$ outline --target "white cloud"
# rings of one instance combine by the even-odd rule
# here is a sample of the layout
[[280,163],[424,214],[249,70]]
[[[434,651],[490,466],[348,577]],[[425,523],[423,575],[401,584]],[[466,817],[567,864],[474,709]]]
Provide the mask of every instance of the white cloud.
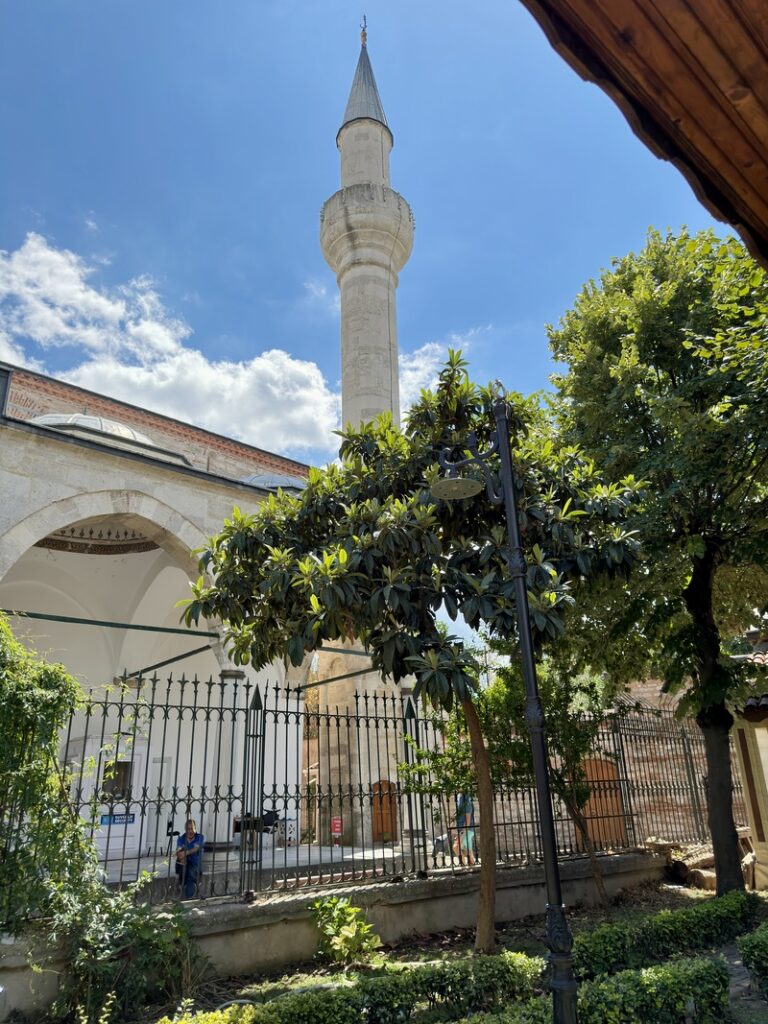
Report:
[[339,396],[331,391],[316,364],[294,358],[284,351],[272,349],[246,362],[212,361],[196,349],[183,349],[147,365],[130,365],[111,358],[87,362],[63,376],[72,383],[165,413],[230,437],[236,437],[271,451],[300,453],[312,450],[332,453],[339,444],[332,432],[337,427],[340,407]]
[[40,364],[35,360],[29,357],[22,347],[14,342],[4,331],[0,330],[0,361],[6,362],[31,369],[41,369]]
[[305,290],[304,300],[307,305],[333,317],[338,317],[340,313],[340,298],[338,290],[334,288],[329,290],[328,286],[322,282],[315,279],[309,279],[302,284]]
[[[247,361],[213,360],[188,343],[192,328],[166,310],[152,278],[141,276],[113,289],[95,286],[95,268],[71,251],[55,248],[41,234],[31,233],[15,252],[0,252],[0,359],[44,371],[45,366],[28,351],[31,342],[43,351],[66,347],[77,353],[78,364],[59,375],[74,384],[166,414],[273,451],[319,457],[335,453],[339,444],[334,432],[340,420],[340,395],[330,387],[316,363],[298,359],[274,347]],[[424,387],[433,386],[450,347],[466,349],[484,328],[475,328],[440,342],[433,340],[400,357],[401,406],[405,412]],[[338,295],[317,281],[305,282],[305,300],[317,304],[327,313],[338,313]]]
[[168,314],[151,279],[144,275],[110,291],[90,283],[95,270],[74,253],[51,246],[40,234],[31,233],[20,248],[10,253],[0,252],[0,359],[42,369],[24,350],[31,341],[45,350],[69,346],[84,358],[73,369],[59,375],[72,383],[170,415],[271,450],[300,454],[309,451],[333,453],[339,443],[333,434],[339,422],[340,398],[328,385],[317,365],[273,348],[246,362],[214,361],[186,343],[192,331],[187,323]]
[[427,343],[410,353],[399,353],[400,402],[403,413],[412,405],[424,388],[431,388],[436,383],[439,371],[447,356],[447,346],[435,341]]
[[100,228],[93,215],[93,210],[84,218],[84,225],[87,230],[92,233],[95,234],[99,232]]
[[21,247],[12,253],[0,252],[0,330],[18,341],[31,341],[44,348],[71,346],[88,349],[93,355],[119,355],[144,361],[176,349],[191,331],[184,323],[171,317],[165,312],[150,280],[145,277],[136,279],[110,293],[94,288],[88,281],[95,271],[71,251],[54,249],[40,234],[30,233]]

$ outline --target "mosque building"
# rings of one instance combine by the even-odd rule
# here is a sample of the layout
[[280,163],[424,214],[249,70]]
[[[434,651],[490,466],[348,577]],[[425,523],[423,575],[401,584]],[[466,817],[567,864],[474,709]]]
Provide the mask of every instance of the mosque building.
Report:
[[[0,602],[17,636],[48,658],[63,663],[88,690],[114,685],[121,676],[135,679],[153,672],[175,672],[188,678],[242,681],[242,672],[230,664],[213,623],[200,622],[197,632],[181,628],[177,603],[188,595],[188,581],[198,576],[196,551],[217,531],[236,505],[249,512],[277,488],[300,491],[308,466],[293,460],[17,366],[0,362]],[[342,417],[345,423],[361,423],[387,411],[400,421],[395,297],[399,273],[412,252],[414,218],[406,201],[390,187],[389,155],[394,141],[376,86],[363,30],[361,51],[337,141],[340,154],[341,188],[323,205],[320,236],[323,254],[338,277],[341,312]],[[357,670],[357,679],[320,687],[323,707],[347,701],[352,687],[374,690],[383,684],[375,673],[360,674],[360,650],[323,655],[318,669],[321,680]],[[124,755],[149,791],[160,790],[176,772],[172,759],[160,754],[141,736]],[[242,764],[245,739],[234,731],[214,737],[210,757],[194,760],[195,783],[212,790],[211,764]],[[83,761],[95,755],[101,738],[88,735],[84,721],[68,739],[68,758]],[[144,848],[150,825],[136,819],[116,830],[122,851]],[[247,669],[248,686],[297,682],[281,663],[259,672]],[[303,770],[297,756],[282,778],[270,782],[296,788]],[[375,782],[386,795],[394,769],[394,754]],[[153,834],[165,836],[165,823],[158,809]],[[225,841],[230,824],[223,822],[216,836]],[[179,725],[179,736],[190,728],[187,721]]]

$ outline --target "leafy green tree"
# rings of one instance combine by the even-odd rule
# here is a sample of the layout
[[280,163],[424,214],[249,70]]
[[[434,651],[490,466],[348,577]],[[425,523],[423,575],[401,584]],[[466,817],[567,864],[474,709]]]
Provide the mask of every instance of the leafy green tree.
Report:
[[[439,475],[438,457],[446,447],[461,451],[471,431],[488,448],[495,425],[490,413],[494,395],[470,382],[460,355],[452,353],[435,392],[423,392],[401,432],[386,418],[344,434],[339,464],[311,472],[301,496],[273,495],[251,516],[236,511],[202,556],[201,566],[215,581],[199,580],[185,614],[189,623],[203,616],[223,620],[234,659],[260,668],[285,655],[296,665],[327,641],[359,639],[369,650],[374,667],[395,682],[415,676],[414,693],[449,711],[456,701],[462,706],[469,732],[480,816],[481,883],[476,948],[486,950],[494,947],[495,852],[492,787],[487,754],[474,701],[477,664],[458,638],[442,635],[436,618],[443,607],[453,619],[461,615],[470,627],[512,640],[516,627],[514,587],[508,572],[504,513],[482,495],[451,504],[433,498],[429,488]],[[620,524],[637,487],[631,479],[605,487],[590,462],[569,446],[556,451],[549,438],[549,427],[536,402],[516,396],[510,401],[514,463],[520,502],[520,522],[531,560],[527,578],[535,639],[539,645],[562,633],[564,611],[572,601],[571,588],[584,575],[625,572],[633,562],[634,546]]]
[[31,917],[49,912],[52,886],[67,886],[80,876],[90,858],[90,849],[79,818],[70,811],[65,773],[59,762],[59,736],[82,699],[80,687],[62,666],[48,663],[30,653],[15,639],[4,616],[0,616],[0,814],[0,930],[19,933]]
[[645,501],[631,518],[645,553],[644,565],[627,586],[608,586],[581,623],[585,649],[594,647],[595,629],[611,669],[626,676],[651,671],[682,696],[681,711],[694,713],[704,736],[708,771],[709,823],[715,850],[718,892],[744,887],[733,817],[729,733],[734,720],[728,705],[739,698],[747,681],[747,668],[727,656],[722,639],[745,629],[768,604],[765,567],[768,550],[768,418],[765,413],[768,390],[768,278],[735,239],[717,240],[711,232],[676,236],[650,232],[644,250],[619,260],[598,281],[587,284],[557,328],[549,328],[552,351],[567,369],[556,378],[564,439],[583,447],[602,471],[617,480],[630,473],[648,482]]
[[[547,725],[547,736],[550,759],[550,780],[553,793],[560,798],[577,831],[580,843],[589,856],[600,902],[607,903],[608,898],[585,810],[593,791],[586,769],[586,759],[597,757],[612,760],[613,752],[602,745],[606,712],[614,703],[617,687],[607,675],[584,669],[578,671],[561,645],[556,645],[551,657],[545,658],[538,670],[539,689]],[[506,761],[533,778],[533,768],[530,744],[525,743],[525,691],[519,660],[512,659],[508,666],[500,667],[497,681],[486,697],[488,722],[493,735],[498,735],[500,723],[506,723],[508,752]],[[499,744],[503,743],[503,733],[499,738]]]

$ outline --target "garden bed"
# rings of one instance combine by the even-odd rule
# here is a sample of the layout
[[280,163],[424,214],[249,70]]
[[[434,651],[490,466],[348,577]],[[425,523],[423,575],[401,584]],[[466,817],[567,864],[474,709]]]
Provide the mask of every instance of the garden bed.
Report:
[[[292,1002],[297,991],[324,986],[331,994],[323,997],[331,1016],[340,1014],[342,1006],[354,1016],[342,997],[336,1006],[333,991],[368,990],[378,982],[394,975],[402,979],[417,971],[423,979],[404,999],[420,999],[421,1010],[412,1020],[456,1020],[452,1004],[433,997],[437,982],[433,977],[435,967],[456,968],[455,982],[461,989],[477,972],[478,959],[472,953],[472,931],[465,929],[428,936],[416,936],[385,949],[387,965],[348,971],[311,962],[268,976],[219,980],[204,984],[195,997],[194,1010],[212,1010],[229,1000],[251,1000],[262,1005],[282,997]],[[663,938],[671,924],[667,914],[658,919],[659,911],[689,911],[704,907],[713,899],[712,894],[665,885],[644,885],[623,895],[607,908],[575,908],[568,913],[575,936],[590,936],[589,940],[577,938],[577,956],[582,958],[580,973],[585,977],[594,974],[596,938],[601,956],[607,941],[616,942],[616,934],[635,934],[640,930],[655,935],[661,957],[666,956]],[[538,916],[498,927],[499,950],[539,957],[545,953],[542,938],[542,919]],[[620,999],[640,986],[672,984],[663,972],[647,975],[641,970],[629,971],[608,990],[611,998]],[[741,922],[727,933],[727,922],[723,942],[717,941],[719,924],[706,933],[706,950],[728,945],[742,928]],[[520,961],[515,967],[521,986],[517,997],[529,994],[530,986],[537,987]],[[757,910],[744,930],[768,918],[768,899],[758,896]],[[687,913],[674,919],[683,934],[691,935],[697,920]],[[637,965],[642,958],[624,941],[624,960]],[[739,998],[743,998],[746,1011],[758,1001],[748,986]],[[391,986],[393,1000],[403,998],[402,987],[413,983],[403,980]],[[289,1016],[297,1024],[306,1008],[302,998]],[[138,1019],[156,1021],[168,1008],[157,1008]],[[584,948],[589,944],[592,967],[584,968]],[[497,967],[488,966],[488,981],[496,984]],[[479,1002],[465,1011],[493,1010]],[[663,926],[648,932],[650,920],[661,920]],[[200,1024],[222,1024],[222,1018],[217,1015]],[[684,987],[687,981],[674,978],[674,984]],[[617,954],[617,968],[627,966]],[[504,967],[499,974],[509,984]],[[679,943],[675,948],[682,952],[686,943]],[[600,991],[599,982],[589,991]],[[610,933],[605,930],[606,923],[614,928]],[[485,962],[499,958],[483,958]]]

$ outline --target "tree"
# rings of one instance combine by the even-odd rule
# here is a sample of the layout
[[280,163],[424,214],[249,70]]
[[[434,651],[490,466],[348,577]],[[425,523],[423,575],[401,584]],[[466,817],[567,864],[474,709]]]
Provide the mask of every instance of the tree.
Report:
[[[386,417],[343,435],[339,464],[311,471],[301,496],[273,495],[251,516],[236,511],[201,557],[201,569],[211,574],[213,584],[200,577],[185,613],[187,622],[196,622],[200,615],[222,619],[234,660],[262,667],[286,655],[294,665],[325,642],[358,639],[368,648],[374,667],[395,682],[415,676],[414,695],[448,710],[458,701],[468,726],[481,820],[480,851],[482,860],[476,948],[486,951],[494,946],[495,851],[492,788],[487,754],[474,700],[477,664],[458,638],[441,634],[437,617],[443,607],[453,620],[461,615],[470,627],[510,640],[515,636],[514,585],[508,574],[504,512],[481,495],[454,504],[432,498],[430,486],[440,474],[438,458],[445,447],[461,451],[471,430],[487,448],[494,429],[491,390],[470,383],[460,353],[452,353],[435,392],[423,392],[401,432]],[[637,487],[632,479],[605,487],[591,464],[570,446],[556,451],[549,438],[550,428],[536,401],[515,396],[510,400],[514,460],[520,504],[520,523],[531,558],[528,579],[534,634],[539,646],[562,633],[564,610],[572,603],[571,588],[583,575],[626,572],[634,559],[634,545],[620,524]]]
[[729,733],[734,720],[728,703],[737,699],[746,682],[747,668],[725,655],[722,632],[742,632],[768,604],[767,578],[763,568],[768,551],[768,417],[764,414],[768,386],[768,280],[735,239],[717,240],[711,232],[663,236],[651,231],[644,250],[614,262],[597,283],[589,282],[556,328],[549,328],[552,351],[568,368],[556,378],[563,437],[583,447],[603,472],[616,480],[631,472],[648,483],[645,502],[630,517],[646,555],[643,567],[625,587],[614,587],[608,599],[616,614],[609,623],[597,605],[592,623],[602,629],[602,648],[615,671],[659,673],[669,689],[682,693],[681,712],[693,712],[704,736],[708,774],[709,822],[715,854],[718,892],[744,887],[733,817]]
[[[599,755],[611,760],[613,753],[601,745],[606,712],[613,704],[617,688],[607,675],[585,670],[579,671],[556,649],[552,657],[544,660],[538,671],[540,693],[546,719],[552,792],[561,800],[577,831],[579,839],[590,860],[599,900],[606,905],[608,898],[585,810],[593,790],[584,764],[588,758]],[[513,659],[508,666],[500,668],[498,682],[488,695],[488,718],[496,723],[505,722],[512,728],[515,745],[508,756],[531,777],[533,771],[529,745],[523,742],[525,735],[525,691],[519,663]]]
[[192,943],[187,922],[179,908],[159,912],[137,896],[152,877],[147,872],[117,893],[105,882],[89,823],[81,818],[70,797],[70,770],[59,762],[60,737],[75,711],[87,709],[86,700],[77,682],[62,666],[48,662],[26,649],[14,636],[5,618],[0,614],[0,883],[0,930],[33,939],[28,955],[33,966],[47,944],[58,951],[68,966],[51,1013],[54,1019],[94,1022],[110,1019],[110,1008],[133,1013],[150,997],[178,999],[189,994],[201,971],[201,958]]
[[73,882],[84,871],[90,851],[79,818],[70,811],[66,773],[59,763],[59,736],[83,698],[79,686],[63,667],[37,658],[16,640],[5,618],[0,615],[0,777],[3,781],[0,793],[0,894],[0,929],[19,934],[30,918],[51,912],[51,890]]
[[[611,759],[613,752],[601,746],[600,739],[606,712],[614,703],[616,685],[604,674],[575,670],[561,644],[557,644],[552,654],[541,661],[537,669],[539,688],[546,721],[552,792],[559,797],[573,822],[583,847],[590,859],[600,902],[608,902],[601,869],[584,811],[592,790],[585,766],[586,759],[597,754]],[[511,654],[510,664],[499,666],[491,684],[477,694],[477,710],[489,756],[494,792],[534,786],[532,754],[525,719],[525,689],[519,662],[507,641],[493,645],[499,653]],[[466,727],[460,707],[449,716],[436,715],[434,725],[442,740],[431,749],[414,747],[413,758],[399,767],[410,790],[440,798],[442,794],[466,791],[471,781],[472,764]]]

